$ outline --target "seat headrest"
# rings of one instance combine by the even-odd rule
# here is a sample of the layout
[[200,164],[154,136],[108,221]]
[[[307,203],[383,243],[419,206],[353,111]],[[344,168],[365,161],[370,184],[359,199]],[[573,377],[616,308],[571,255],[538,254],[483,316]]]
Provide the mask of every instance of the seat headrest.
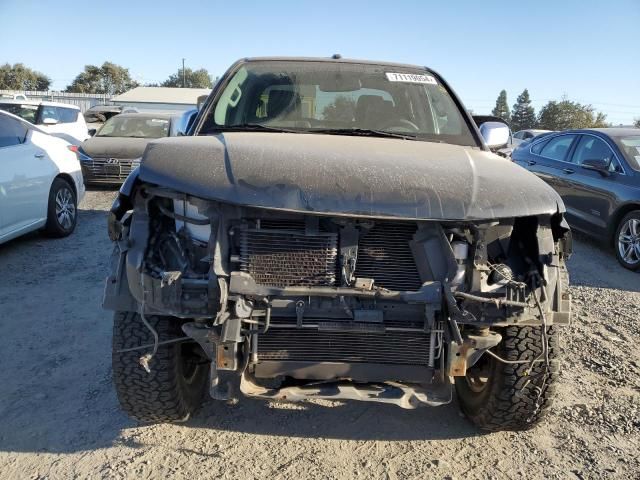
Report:
[[282,89],[273,89],[269,92],[267,106],[267,118],[274,118],[280,116],[292,107],[295,107],[295,97],[297,96],[294,91]]

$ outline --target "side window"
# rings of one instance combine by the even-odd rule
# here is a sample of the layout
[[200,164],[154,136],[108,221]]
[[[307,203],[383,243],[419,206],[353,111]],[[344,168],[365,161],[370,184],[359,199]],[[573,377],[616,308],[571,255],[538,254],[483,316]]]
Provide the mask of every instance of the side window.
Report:
[[584,160],[589,160],[594,159],[610,161],[613,157],[613,153],[609,147],[601,140],[595,137],[588,135],[583,135],[578,144],[574,153],[572,161],[580,166]]
[[549,140],[549,142],[541,149],[540,154],[542,156],[553,160],[564,161],[566,158],[573,140],[575,139],[575,135],[560,135]]
[[0,148],[8,147],[18,145],[24,143],[28,132],[28,128],[20,122],[4,115],[0,115]]
[[76,122],[78,117],[79,111],[74,109],[61,107],[55,107],[58,118],[60,123],[72,123]]
[[41,114],[40,123],[45,123],[43,122],[48,119],[55,120],[57,123],[59,120],[57,109],[56,107],[48,106],[42,106],[41,109]]
[[541,150],[545,147],[548,142],[549,141],[540,141],[532,146],[531,151],[532,153],[536,154],[540,154]]
[[573,163],[580,165],[586,160],[599,159],[610,162],[609,167],[609,172],[622,172],[623,170],[615,157],[611,148],[601,139],[588,135],[583,135],[577,146],[572,159]]

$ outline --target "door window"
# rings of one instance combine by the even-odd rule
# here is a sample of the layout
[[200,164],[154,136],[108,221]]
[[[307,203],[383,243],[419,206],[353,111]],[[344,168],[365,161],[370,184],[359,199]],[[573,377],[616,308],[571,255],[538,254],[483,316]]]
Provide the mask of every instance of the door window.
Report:
[[610,163],[610,167],[611,171],[615,171],[614,158],[613,152],[605,142],[598,138],[588,135],[583,135],[578,143],[572,159],[573,163],[580,165],[586,160],[604,160]]
[[60,107],[55,107],[59,121],[59,123],[72,123],[76,122],[78,117],[79,111],[75,109]]
[[551,139],[540,151],[540,155],[553,160],[564,161],[566,158],[572,143],[575,138],[575,135],[561,135]]
[[57,108],[52,106],[42,106],[41,109],[41,116],[40,123],[45,123],[43,122],[47,119],[51,119],[56,121],[57,122],[61,121],[60,120],[58,116]]
[[21,144],[25,142],[28,131],[28,128],[21,122],[4,115],[0,115],[0,148],[8,147]]
[[534,144],[531,149],[531,152],[539,155],[541,151],[545,146],[547,143],[547,141],[541,141]]

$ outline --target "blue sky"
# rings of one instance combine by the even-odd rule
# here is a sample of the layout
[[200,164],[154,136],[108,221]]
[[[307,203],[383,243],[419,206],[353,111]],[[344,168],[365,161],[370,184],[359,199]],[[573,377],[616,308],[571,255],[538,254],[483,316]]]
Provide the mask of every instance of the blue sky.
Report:
[[50,76],[54,89],[62,89],[88,64],[100,64],[108,59],[129,68],[134,78],[142,82],[160,82],[178,70],[184,56],[187,67],[207,69],[218,76],[236,59],[247,56],[276,55],[328,56],[337,52],[345,57],[396,61],[430,66],[444,76],[459,94],[466,106],[478,113],[489,113],[501,88],[507,89],[510,106],[522,90],[528,87],[536,110],[549,100],[566,96],[570,99],[591,104],[615,124],[631,122],[640,115],[640,0],[591,1],[564,0],[527,2],[505,1],[339,1],[232,1],[223,2],[186,0],[176,1],[0,0],[0,62],[21,62]]

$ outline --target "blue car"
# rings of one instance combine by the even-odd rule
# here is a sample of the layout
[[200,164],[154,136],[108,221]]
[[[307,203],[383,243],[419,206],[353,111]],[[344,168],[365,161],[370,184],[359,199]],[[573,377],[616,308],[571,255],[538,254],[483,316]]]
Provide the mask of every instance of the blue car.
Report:
[[620,265],[632,270],[640,270],[640,129],[630,128],[606,128],[602,129],[586,129],[557,132],[535,139],[529,144],[515,150],[512,155],[513,161],[533,172],[554,188],[562,198],[567,208],[567,219],[571,227],[613,245]]

